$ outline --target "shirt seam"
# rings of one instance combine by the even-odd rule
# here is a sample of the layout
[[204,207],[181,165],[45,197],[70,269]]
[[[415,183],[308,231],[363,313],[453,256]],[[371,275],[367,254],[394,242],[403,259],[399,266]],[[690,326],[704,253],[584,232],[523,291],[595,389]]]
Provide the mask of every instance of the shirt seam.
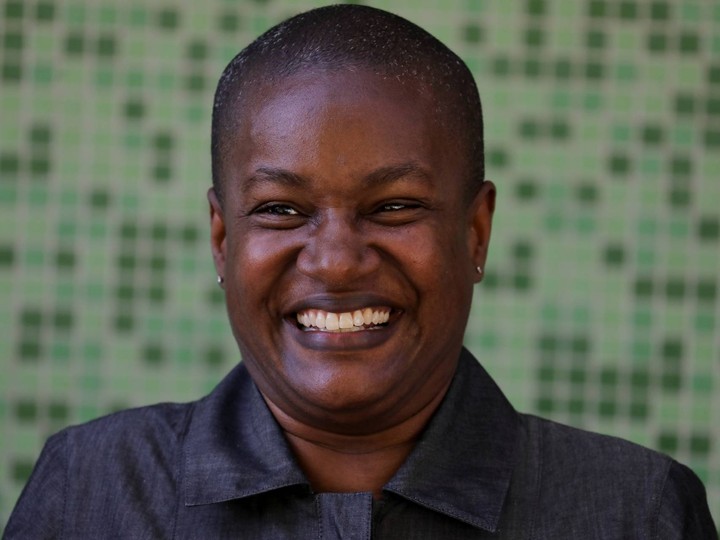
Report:
[[63,490],[63,508],[61,518],[60,540],[61,539],[65,538],[65,529],[67,511],[69,474],[69,464],[68,437],[66,430],[63,435],[63,450],[65,465],[64,469]]
[[176,465],[175,469],[177,488],[176,493],[178,494],[175,506],[174,521],[172,531],[172,538],[177,538],[177,529],[179,518],[180,509],[185,506],[184,458],[185,454],[184,449],[185,441],[190,424],[191,419],[196,407],[197,401],[191,404],[185,415],[183,428],[178,438],[175,454]]
[[654,507],[651,513],[651,525],[654,529],[653,533],[650,537],[654,539],[659,539],[659,530],[660,508],[663,500],[671,466],[672,466],[672,460],[668,459],[667,464],[660,488],[658,492],[657,500],[655,501]]
[[531,510],[529,539],[534,540],[537,538],[536,523],[539,505],[539,501],[541,489],[543,466],[543,458],[544,452],[542,451],[544,442],[543,435],[543,430],[538,427],[536,421],[535,423],[538,443],[536,448],[537,456],[536,454],[537,465],[538,463],[537,470],[535,477],[535,495],[533,504]]
[[324,533],[323,529],[322,510],[322,506],[320,501],[320,497],[316,496],[315,495],[314,500],[317,513],[318,531],[318,537],[317,535],[318,540],[322,540]]

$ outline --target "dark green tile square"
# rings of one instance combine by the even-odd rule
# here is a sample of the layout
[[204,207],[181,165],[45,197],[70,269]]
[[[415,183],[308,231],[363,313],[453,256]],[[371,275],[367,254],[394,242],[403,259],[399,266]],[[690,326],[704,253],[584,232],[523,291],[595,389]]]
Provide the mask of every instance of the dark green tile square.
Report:
[[3,81],[10,83],[17,82],[21,80],[23,75],[23,69],[21,64],[8,60],[2,64],[2,77]]
[[519,182],[517,185],[515,190],[516,198],[523,201],[529,201],[533,200],[537,197],[538,193],[538,188],[537,183],[533,180],[526,179]]
[[666,284],[665,290],[667,298],[673,300],[682,300],[685,296],[686,290],[686,286],[685,282],[680,279],[670,279]]
[[638,4],[634,1],[621,1],[619,7],[619,11],[618,11],[620,18],[627,20],[634,20],[638,18]]
[[47,175],[50,171],[50,164],[49,159],[45,156],[37,156],[31,158],[30,165],[30,170],[33,175],[37,177],[42,177]]
[[116,53],[117,48],[117,44],[114,36],[110,35],[105,35],[98,38],[97,47],[97,52],[100,57],[108,58],[113,57]]
[[15,404],[14,410],[14,414],[16,419],[21,422],[33,422],[37,420],[38,414],[38,408],[36,402],[23,400]]
[[531,119],[526,119],[521,122],[519,129],[519,133],[522,138],[527,139],[532,139],[537,138],[540,134],[540,125],[535,121]]
[[15,253],[13,245],[0,245],[0,268],[10,268],[14,266],[15,260]]
[[590,0],[588,4],[588,13],[590,17],[597,18],[603,17],[607,15],[607,5],[606,1],[602,0]]
[[678,451],[679,446],[679,442],[678,437],[675,433],[664,432],[659,435],[658,440],[658,446],[660,451],[672,454]]
[[63,331],[67,331],[73,328],[74,322],[74,317],[72,312],[70,311],[61,310],[56,312],[53,317],[53,324],[56,330]]
[[511,70],[511,66],[510,61],[507,57],[500,56],[495,58],[492,63],[492,70],[494,75],[500,76],[504,76],[510,74]]
[[17,154],[9,152],[3,152],[0,156],[0,171],[3,180],[8,179],[9,177],[17,175],[20,169],[20,159]]
[[629,173],[631,164],[630,159],[627,155],[617,153],[610,156],[609,161],[609,168],[610,172],[614,175],[625,175]]
[[55,19],[55,6],[54,2],[46,1],[41,1],[37,3],[35,15],[37,21],[42,22],[49,22]]
[[572,64],[569,60],[561,59],[556,61],[554,69],[555,76],[559,79],[569,79],[573,74],[573,68]]
[[702,217],[699,223],[698,234],[701,240],[706,241],[717,241],[720,237],[720,219],[713,216]]
[[143,359],[147,364],[154,365],[162,364],[165,359],[165,351],[160,345],[156,344],[150,344],[145,347],[143,354]]
[[539,77],[542,73],[543,69],[543,65],[538,58],[527,58],[524,63],[524,72],[527,78],[535,78]]
[[668,392],[675,393],[679,391],[682,385],[681,375],[676,372],[666,372],[661,375],[661,385],[663,390]]
[[30,340],[25,340],[20,342],[18,349],[18,353],[21,361],[33,361],[38,359],[41,355],[41,344],[35,339]]
[[15,31],[7,31],[3,37],[3,47],[7,50],[11,50],[18,51],[22,49],[24,44],[24,39],[23,35],[19,32]]
[[708,67],[707,76],[707,82],[712,85],[716,84],[720,84],[720,65],[712,65]]
[[668,2],[664,1],[657,1],[651,3],[650,10],[650,15],[652,19],[660,21],[665,21],[669,20],[670,16],[670,8]]
[[78,32],[73,32],[68,35],[65,40],[65,50],[68,55],[78,55],[83,53],[85,48],[85,38],[83,34]]
[[629,414],[630,412],[630,417],[634,420],[642,420],[646,419],[649,415],[649,408],[647,402],[637,401],[633,401],[630,405]]
[[662,143],[664,139],[664,135],[663,131],[661,127],[657,125],[647,125],[642,128],[642,139],[645,144],[652,145],[656,145]]
[[720,129],[713,129],[711,128],[706,130],[703,137],[703,141],[706,147],[710,149],[720,148]]
[[648,389],[650,384],[650,373],[646,370],[640,369],[636,369],[631,372],[630,377],[630,382],[634,393]]
[[156,165],[153,169],[153,178],[157,181],[163,182],[169,180],[173,174],[169,165],[164,163]]
[[76,258],[75,254],[71,251],[65,250],[60,250],[56,255],[55,261],[56,267],[60,270],[71,270],[75,268],[76,262]]
[[654,292],[654,286],[653,282],[650,278],[646,277],[642,277],[635,280],[634,291],[636,296],[640,298],[648,298],[652,296]]
[[706,434],[693,434],[690,438],[690,450],[692,454],[700,455],[704,456],[709,455],[712,447],[711,440],[710,436]]
[[675,100],[675,110],[677,114],[684,115],[688,115],[693,114],[696,110],[696,99],[692,95],[684,94],[679,94]]
[[692,33],[684,33],[680,35],[679,44],[679,48],[681,52],[690,54],[694,54],[700,51],[700,38],[698,34]]
[[623,247],[619,245],[610,245],[605,248],[603,258],[606,265],[610,267],[617,267],[621,266],[625,261],[625,251]]
[[95,189],[90,193],[89,198],[90,206],[95,209],[100,210],[107,209],[110,205],[110,195],[106,190],[102,189]]
[[193,41],[188,45],[187,52],[187,56],[190,60],[197,61],[205,60],[208,56],[208,44],[204,41]]
[[526,10],[528,14],[532,16],[536,16],[545,15],[547,12],[547,7],[546,0],[527,0]]
[[481,43],[484,37],[483,28],[477,24],[471,23],[464,26],[462,30],[462,38],[466,43],[475,44]]
[[702,302],[706,302],[710,303],[715,302],[718,296],[718,285],[716,281],[709,280],[705,280],[698,283],[696,289],[696,293],[698,300]]
[[600,80],[604,78],[605,74],[605,66],[598,62],[588,62],[585,67],[585,75],[587,79],[592,80]]
[[204,75],[198,73],[194,73],[187,76],[185,80],[185,88],[191,92],[201,92],[205,90],[206,86],[206,81]]
[[179,26],[180,22],[180,16],[177,10],[171,8],[167,8],[160,11],[157,15],[157,23],[161,28],[169,30],[174,30]]
[[720,116],[720,97],[709,97],[706,101],[706,105],[705,109],[708,116]]
[[32,126],[30,132],[30,141],[35,145],[45,145],[51,142],[51,131],[48,125],[41,124],[37,124]]
[[24,13],[24,8],[22,0],[7,0],[5,3],[5,17],[8,19],[18,19],[22,18]]
[[524,37],[525,44],[529,47],[541,47],[544,43],[544,33],[541,28],[531,27],[526,29]]
[[555,403],[552,397],[542,397],[537,400],[536,404],[538,411],[542,414],[549,414],[555,411]]
[[225,12],[219,16],[218,25],[221,31],[231,33],[237,32],[241,27],[241,19],[238,14],[231,12]]
[[647,38],[647,46],[648,50],[652,52],[661,53],[667,51],[669,44],[667,35],[660,31],[656,31],[649,34]]
[[539,343],[540,351],[548,353],[554,353],[560,349],[560,343],[557,337],[553,335],[549,334],[545,334],[540,337]]
[[617,415],[617,403],[613,401],[601,400],[598,405],[598,412],[601,417],[607,418],[611,418]]
[[145,107],[142,101],[137,99],[133,99],[126,102],[124,107],[124,111],[125,117],[131,120],[136,120],[140,119],[144,116],[145,112]]
[[588,48],[593,49],[601,49],[605,47],[606,43],[606,34],[599,30],[590,30],[586,37],[586,43]]
[[153,240],[161,242],[165,241],[168,237],[168,229],[166,225],[162,223],[157,223],[152,226],[151,232],[151,236]]
[[67,404],[59,402],[54,402],[49,404],[48,409],[48,414],[49,418],[53,421],[60,422],[66,421],[69,417],[69,409]]
[[34,465],[33,461],[28,459],[19,458],[12,462],[11,473],[11,477],[14,483],[18,485],[24,485],[31,475]]

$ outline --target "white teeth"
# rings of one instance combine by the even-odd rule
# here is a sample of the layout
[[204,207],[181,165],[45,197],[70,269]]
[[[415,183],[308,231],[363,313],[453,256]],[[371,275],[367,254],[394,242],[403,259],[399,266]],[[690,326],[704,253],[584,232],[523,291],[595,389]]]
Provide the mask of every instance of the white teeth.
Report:
[[339,328],[344,329],[348,329],[354,326],[352,314],[344,312],[339,315]]
[[359,310],[357,310],[353,312],[352,317],[352,321],[354,326],[362,326],[364,323],[363,312]]
[[390,312],[389,308],[363,308],[365,309],[348,312],[344,312],[336,313],[313,309],[298,312],[296,316],[298,323],[302,326],[308,328],[315,328],[328,331],[356,331],[364,329],[389,322]]
[[339,318],[337,314],[333,313],[327,313],[326,318],[326,329],[333,331],[339,329]]

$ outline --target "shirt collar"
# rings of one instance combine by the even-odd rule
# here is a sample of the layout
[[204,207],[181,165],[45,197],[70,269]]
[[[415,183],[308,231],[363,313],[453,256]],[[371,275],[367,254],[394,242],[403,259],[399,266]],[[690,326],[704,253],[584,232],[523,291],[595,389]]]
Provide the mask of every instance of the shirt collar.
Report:
[[[463,349],[455,376],[446,396],[412,453],[384,489],[428,508],[489,531],[496,531],[515,462],[514,454],[519,423],[517,414],[487,373],[467,350]],[[309,483],[297,464],[276,422],[244,366],[240,363],[210,395],[196,404],[185,439],[183,453],[185,504],[190,506],[217,503],[292,486],[310,491]]]
[[289,486],[304,485],[309,490],[309,483],[296,463],[279,427],[249,375],[244,365],[239,363],[210,395],[197,403],[190,422],[183,447],[183,480],[185,495],[185,504],[190,506],[215,503],[249,496]]
[[491,532],[496,531],[516,460],[515,456],[519,431],[519,416],[487,373],[467,350],[462,350],[456,374],[445,398],[412,453],[384,489],[429,508]]

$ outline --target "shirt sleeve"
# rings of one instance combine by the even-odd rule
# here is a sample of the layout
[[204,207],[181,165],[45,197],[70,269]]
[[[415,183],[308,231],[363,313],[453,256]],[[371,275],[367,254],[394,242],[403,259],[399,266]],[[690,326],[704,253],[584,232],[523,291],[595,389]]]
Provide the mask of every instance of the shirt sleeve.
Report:
[[705,490],[702,483],[692,470],[674,460],[669,469],[667,478],[664,486],[658,511],[657,532],[653,538],[661,540],[681,539],[694,540],[718,540],[718,533],[709,509]]
[[67,470],[66,438],[65,433],[60,433],[48,439],[29,479],[8,521],[3,538],[7,540],[22,539],[54,539],[62,536]]

